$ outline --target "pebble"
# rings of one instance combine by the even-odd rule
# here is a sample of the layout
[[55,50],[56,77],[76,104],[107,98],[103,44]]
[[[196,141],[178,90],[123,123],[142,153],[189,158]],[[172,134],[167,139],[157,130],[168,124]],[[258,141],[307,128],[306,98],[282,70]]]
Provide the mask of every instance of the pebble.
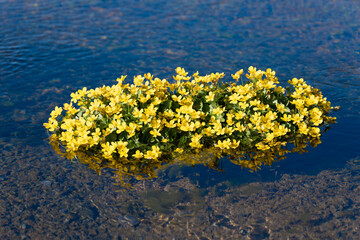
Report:
[[119,221],[127,224],[131,226],[136,227],[141,223],[138,219],[132,216],[126,215],[119,217]]
[[45,180],[41,182],[45,187],[51,187],[52,182],[49,180]]

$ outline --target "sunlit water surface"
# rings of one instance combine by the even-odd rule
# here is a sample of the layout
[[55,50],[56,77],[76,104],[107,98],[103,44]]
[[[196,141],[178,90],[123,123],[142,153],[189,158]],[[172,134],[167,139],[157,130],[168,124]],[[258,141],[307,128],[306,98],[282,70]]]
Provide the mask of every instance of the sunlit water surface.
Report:
[[[1,158],[0,183],[1,222],[0,239],[43,239],[47,238],[72,239],[97,238],[108,239],[217,239],[238,236],[251,239],[276,238],[341,238],[354,237],[359,226],[360,202],[356,195],[360,190],[356,187],[360,174],[355,163],[360,155],[360,1],[341,0],[337,1],[314,0],[276,1],[227,0],[181,1],[144,0],[132,1],[13,1],[1,0],[0,5],[0,143]],[[71,92],[83,87],[92,88],[104,85],[112,85],[121,74],[131,76],[150,72],[156,76],[171,79],[176,67],[181,66],[191,73],[198,71],[202,74],[222,71],[227,75],[252,65],[260,69],[273,68],[282,84],[292,77],[304,78],[308,83],[320,89],[334,106],[341,106],[341,110],[335,113],[338,123],[322,136],[322,144],[305,154],[294,154],[253,174],[224,160],[222,173],[201,166],[189,167],[172,167],[160,173],[157,180],[136,182],[133,190],[122,190],[122,186],[114,186],[111,171],[106,171],[100,176],[75,161],[71,162],[56,156],[47,142],[48,135],[42,126],[55,106],[69,101]],[[318,206],[319,201],[328,201],[328,205]],[[322,210],[316,215],[310,206]]]

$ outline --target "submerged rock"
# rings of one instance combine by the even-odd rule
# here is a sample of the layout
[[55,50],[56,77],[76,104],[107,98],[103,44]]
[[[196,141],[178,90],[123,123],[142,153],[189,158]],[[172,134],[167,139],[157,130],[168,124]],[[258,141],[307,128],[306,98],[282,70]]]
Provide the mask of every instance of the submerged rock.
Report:
[[141,222],[136,218],[132,216],[128,215],[120,216],[118,220],[123,223],[129,225],[133,227],[137,227]]

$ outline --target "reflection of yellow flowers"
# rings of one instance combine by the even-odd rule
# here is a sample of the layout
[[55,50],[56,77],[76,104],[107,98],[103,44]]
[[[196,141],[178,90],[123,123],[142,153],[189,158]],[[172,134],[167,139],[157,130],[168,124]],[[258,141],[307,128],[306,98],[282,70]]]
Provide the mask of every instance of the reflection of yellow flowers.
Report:
[[270,149],[270,146],[267,145],[261,142],[256,144],[257,149],[262,151]]
[[184,150],[181,148],[177,148],[176,147],[175,152],[180,153],[182,153]]
[[316,127],[311,127],[309,133],[312,137],[319,137],[320,135],[320,128]]

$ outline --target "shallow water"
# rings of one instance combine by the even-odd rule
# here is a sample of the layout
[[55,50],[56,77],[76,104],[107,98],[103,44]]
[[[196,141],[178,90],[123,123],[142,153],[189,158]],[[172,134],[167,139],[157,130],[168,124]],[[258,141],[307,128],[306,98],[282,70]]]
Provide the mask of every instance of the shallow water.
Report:
[[[1,167],[0,174],[1,231],[0,238],[9,239],[63,238],[70,239],[99,238],[114,239],[220,239],[243,238],[258,239],[359,238],[360,218],[359,179],[360,131],[360,2],[347,0],[334,1],[316,0],[276,1],[220,0],[196,1],[71,1],[6,1],[0,1],[0,140]],[[224,161],[224,172],[217,172],[200,166],[190,167],[172,167],[159,173],[159,179],[137,182],[131,191],[115,185],[110,171],[106,171],[100,176],[75,161],[71,162],[56,156],[47,142],[48,135],[42,126],[55,106],[69,101],[70,93],[85,86],[89,88],[115,84],[114,80],[122,74],[130,76],[150,72],[159,77],[171,78],[174,68],[181,66],[191,73],[197,70],[201,73],[222,72],[228,75],[251,65],[261,69],[271,68],[276,71],[280,81],[284,83],[292,77],[304,78],[308,83],[320,89],[334,106],[338,105],[342,108],[334,114],[339,120],[322,137],[322,144],[305,154],[295,154],[256,173],[251,173]]]

